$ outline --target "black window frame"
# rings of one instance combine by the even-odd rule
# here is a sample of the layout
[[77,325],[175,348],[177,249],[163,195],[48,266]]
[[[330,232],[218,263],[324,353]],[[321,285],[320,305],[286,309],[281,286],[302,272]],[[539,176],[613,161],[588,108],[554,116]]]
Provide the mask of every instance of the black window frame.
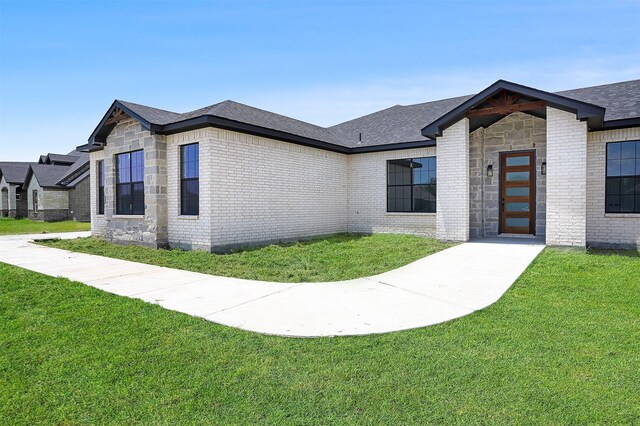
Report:
[[[199,215],[199,143],[192,143],[190,144],[180,145],[180,215],[185,216],[195,216]],[[187,172],[185,154],[188,149],[192,149],[195,145],[196,153],[195,176],[184,177]],[[193,193],[194,186],[195,186],[196,192],[195,197]],[[191,186],[191,191],[186,190]]]
[[[431,214],[436,213],[437,207],[437,180],[436,176],[437,168],[436,156],[426,156],[424,157],[404,158],[387,160],[386,182],[387,186],[386,209],[387,213],[402,213]],[[404,183],[400,184],[390,184],[390,167],[394,162],[407,161],[410,165],[410,181],[408,184]],[[402,187],[409,189],[411,209],[410,210],[390,208],[390,188],[398,189]],[[414,164],[423,160],[428,160],[433,162],[433,180],[429,183],[415,183]],[[433,208],[418,210],[416,208],[416,188],[432,187],[433,191],[433,201],[428,201],[426,205],[432,205]]]
[[[126,215],[143,216],[145,213],[144,190],[144,150],[136,150],[132,151],[116,154],[116,215]],[[141,153],[142,159],[142,180],[133,180],[134,178],[132,155]],[[128,161],[129,165],[128,170],[128,174],[129,181],[125,182],[121,182],[122,179],[120,163],[125,156],[128,156]],[[127,188],[128,194],[122,194],[123,188]]]
[[[631,141],[615,141],[606,143],[605,148],[605,214],[640,214],[640,140],[633,140]],[[623,157],[623,144],[629,143],[635,144],[635,152],[633,157]],[[634,170],[633,174],[623,174],[623,161],[633,162],[634,166]],[[619,149],[620,155],[616,158],[610,158],[610,146],[619,145]],[[620,161],[618,175],[609,168],[616,161]],[[627,200],[632,199],[631,208],[625,208],[623,202],[623,197],[627,198]],[[623,188],[630,185],[633,190],[626,192]],[[615,205],[613,203],[617,201]]]
[[105,179],[104,160],[97,161],[98,177],[98,214],[103,215],[105,206],[105,198],[104,189]]

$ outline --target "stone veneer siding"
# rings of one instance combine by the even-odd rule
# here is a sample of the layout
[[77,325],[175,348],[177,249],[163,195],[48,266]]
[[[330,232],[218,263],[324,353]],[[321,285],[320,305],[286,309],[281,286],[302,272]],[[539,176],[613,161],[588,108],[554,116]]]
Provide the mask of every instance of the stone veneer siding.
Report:
[[625,248],[640,248],[640,214],[629,214],[605,213],[606,158],[606,143],[635,140],[640,140],[640,127],[632,128],[593,132],[588,133],[587,154],[587,213],[586,240],[588,245],[598,247]]
[[[542,163],[546,158],[546,123],[544,119],[518,112],[506,117],[485,129],[481,128],[470,134],[470,238],[476,238],[497,236],[499,232],[500,208],[500,153],[527,150],[535,150],[536,165],[535,169],[536,179],[536,236],[545,236],[546,202],[546,176],[540,173]],[[493,164],[493,177],[486,177],[486,169],[489,164]]]
[[547,107],[547,219],[546,242],[550,245],[585,247],[586,243],[587,167],[587,121],[578,121],[574,113],[562,111],[551,107]]
[[437,194],[436,235],[439,240],[448,241],[469,241],[469,157],[470,153],[469,146],[469,120],[465,117],[458,122],[443,131],[443,135],[437,138]]
[[436,213],[405,213],[387,212],[387,161],[394,159],[429,157],[436,156],[436,147],[348,155],[348,231],[363,233],[407,233],[435,237],[436,225]]
[[[107,142],[101,156],[92,153],[90,163],[91,173],[94,177],[91,192],[92,223],[95,218],[96,226],[92,225],[92,233],[118,243],[134,243],[154,247],[168,246],[167,198],[166,137],[162,135],[153,135],[148,131],[144,130],[138,122],[132,119],[120,122],[107,138]],[[116,154],[139,150],[144,150],[144,185],[145,215],[116,215],[115,194],[116,173],[115,168]],[[96,162],[97,158],[104,158],[105,172],[105,214],[100,217],[97,213],[97,175]]]
[[[11,217],[15,216],[15,185],[10,184],[5,181],[4,175],[0,180],[0,213],[2,217]],[[11,214],[13,211],[13,215]]]
[[[31,220],[46,221],[60,221],[69,219],[69,192],[65,189],[45,188],[41,187],[35,175],[32,175],[27,188],[28,216]],[[38,212],[33,212],[33,191],[37,190],[38,204]]]

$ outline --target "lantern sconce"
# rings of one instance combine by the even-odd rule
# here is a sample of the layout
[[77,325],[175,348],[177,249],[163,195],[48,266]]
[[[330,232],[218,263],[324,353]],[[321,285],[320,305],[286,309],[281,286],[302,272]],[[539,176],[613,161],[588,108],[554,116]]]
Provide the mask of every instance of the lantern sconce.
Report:
[[547,169],[547,165],[546,161],[543,161],[541,164],[541,173],[542,175],[546,175]]
[[488,177],[492,177],[493,175],[493,165],[488,163],[486,171],[486,176]]

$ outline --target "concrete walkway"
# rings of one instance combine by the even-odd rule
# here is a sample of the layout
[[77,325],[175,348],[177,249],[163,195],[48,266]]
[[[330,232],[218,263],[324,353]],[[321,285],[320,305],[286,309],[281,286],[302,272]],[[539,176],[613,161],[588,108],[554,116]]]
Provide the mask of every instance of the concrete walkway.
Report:
[[429,326],[466,315],[495,303],[541,251],[545,246],[536,240],[490,240],[462,244],[424,258],[398,269],[375,276],[340,282],[292,284],[254,281],[214,276],[44,247],[29,243],[38,238],[75,238],[89,233],[0,236],[0,261],[49,275],[65,277],[114,294],[140,299],[170,309],[236,328],[268,334],[302,337],[373,334]]

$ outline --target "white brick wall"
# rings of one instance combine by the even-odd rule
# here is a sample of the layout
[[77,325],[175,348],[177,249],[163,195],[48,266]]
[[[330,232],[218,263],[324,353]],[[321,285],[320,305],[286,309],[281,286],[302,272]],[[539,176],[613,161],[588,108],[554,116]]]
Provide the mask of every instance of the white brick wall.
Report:
[[[210,250],[212,246],[211,209],[211,186],[213,133],[210,128],[205,128],[167,136],[167,174],[168,178],[167,187],[168,224],[169,242],[171,246],[187,249]],[[180,146],[193,143],[199,143],[199,216],[180,216]]]
[[546,241],[549,245],[572,246],[584,247],[586,243],[586,193],[587,171],[587,123],[578,121],[575,114],[547,107],[547,228]]
[[640,140],[640,127],[635,128],[611,130],[607,131],[593,132],[588,133],[587,156],[587,225],[586,240],[588,245],[610,247],[640,247],[640,214],[605,214],[606,153],[606,143],[633,140]]
[[348,155],[348,232],[379,233],[409,233],[435,237],[435,213],[387,213],[387,160],[409,158],[429,157],[437,155],[435,147],[417,149]]
[[443,131],[443,136],[437,138],[438,153],[437,160],[437,200],[436,235],[439,240],[452,241],[469,241],[469,153],[469,120],[465,118]]
[[347,229],[347,159],[346,155],[226,130],[211,128],[211,180],[210,184],[212,241],[216,247],[221,247],[299,238],[343,232]]
[[98,168],[97,166],[98,162],[104,159],[104,150],[94,152],[90,153],[90,201],[91,223],[91,232],[93,236],[104,236],[106,221],[104,214],[98,214],[98,200],[97,198],[99,181]]

